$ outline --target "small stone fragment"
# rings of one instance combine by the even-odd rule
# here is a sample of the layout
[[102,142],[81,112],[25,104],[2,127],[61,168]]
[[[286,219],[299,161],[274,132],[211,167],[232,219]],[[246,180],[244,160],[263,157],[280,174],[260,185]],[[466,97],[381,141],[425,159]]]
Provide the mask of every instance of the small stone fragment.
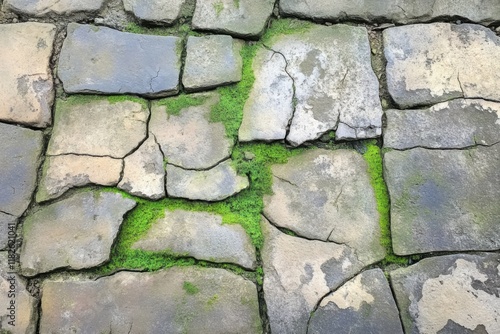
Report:
[[50,14],[63,15],[69,15],[79,13],[90,13],[99,11],[104,4],[104,0],[4,0],[4,8],[13,12],[21,14],[39,17]]
[[180,16],[182,7],[186,2],[188,0],[157,0],[153,1],[149,0],[123,0],[124,7],[127,12],[131,12],[134,16],[143,21],[158,24],[172,25]]
[[[0,212],[0,251],[3,250],[7,249],[7,248],[9,244],[9,238],[10,236],[14,236],[16,235],[16,231],[17,221],[16,217]],[[9,248],[11,248],[10,245]]]

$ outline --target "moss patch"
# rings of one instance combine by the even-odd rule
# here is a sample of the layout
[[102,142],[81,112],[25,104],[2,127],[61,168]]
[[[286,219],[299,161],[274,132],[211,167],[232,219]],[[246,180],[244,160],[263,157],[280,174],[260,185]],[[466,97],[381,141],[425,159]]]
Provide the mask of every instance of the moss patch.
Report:
[[162,106],[166,106],[166,112],[170,115],[179,115],[181,110],[189,107],[201,105],[207,100],[208,96],[199,95],[195,96],[191,95],[179,95],[181,96],[168,98],[156,101],[154,105]]
[[187,293],[191,295],[195,295],[196,294],[200,291],[198,287],[194,284],[190,282],[186,281],[183,284],[183,290]]
[[141,104],[144,109],[148,109],[148,101],[135,96],[125,95],[108,96],[96,95],[70,95],[65,100],[59,99],[56,102],[56,108],[61,107],[68,107],[96,102],[107,101],[112,104],[129,101]]

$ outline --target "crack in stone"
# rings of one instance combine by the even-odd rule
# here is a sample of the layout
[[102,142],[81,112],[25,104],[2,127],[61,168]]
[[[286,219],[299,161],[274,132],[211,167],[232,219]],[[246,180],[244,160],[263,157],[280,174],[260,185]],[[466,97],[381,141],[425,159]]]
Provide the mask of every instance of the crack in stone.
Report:
[[159,77],[159,74],[161,70],[161,69],[160,67],[157,71],[156,75],[150,79],[149,85],[150,87],[151,92],[154,93],[154,88],[153,90],[152,84],[155,79]]
[[274,174],[272,174],[274,177],[284,182],[294,186],[296,187],[300,187],[298,185],[284,178],[277,176]]
[[460,79],[460,73],[458,70],[457,74],[457,78],[462,94],[463,98],[467,98],[466,97],[462,83]]
[[12,217],[17,218],[17,217],[9,213],[2,210],[0,210],[0,214],[1,213],[8,215]]
[[424,146],[420,145],[414,146],[408,148],[400,149],[401,148],[386,147],[395,151],[399,151],[402,152],[407,151],[418,148],[429,150],[438,151],[469,151],[475,149],[479,147],[492,147],[500,143],[500,141],[495,142],[490,144],[486,144],[478,143],[476,139],[474,139],[475,144],[473,145],[457,148],[448,148],[446,147],[440,148]]
[[208,167],[204,168],[186,168],[176,164],[168,162],[168,156],[167,159],[167,165],[169,165],[188,171],[208,171],[216,167],[222,163],[227,161],[231,159],[231,157],[226,157],[222,159],[214,164]]

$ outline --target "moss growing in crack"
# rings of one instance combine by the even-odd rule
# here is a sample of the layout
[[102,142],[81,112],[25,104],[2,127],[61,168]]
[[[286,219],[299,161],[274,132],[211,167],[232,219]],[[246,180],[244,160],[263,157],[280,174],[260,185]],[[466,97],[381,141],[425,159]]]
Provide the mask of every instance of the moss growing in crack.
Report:
[[70,95],[65,100],[59,99],[56,102],[56,108],[65,107],[69,107],[77,105],[87,104],[93,102],[107,101],[111,104],[113,104],[128,101],[139,103],[144,109],[148,109],[148,104],[147,100],[135,96],[125,95],[115,95],[111,96],[93,95]]
[[169,115],[179,115],[181,110],[189,107],[202,105],[208,98],[208,96],[199,95],[195,96],[191,95],[179,95],[181,96],[162,99],[154,103],[158,106],[165,106],[166,110]]
[[147,27],[139,25],[136,23],[130,23],[125,27],[124,31],[130,33],[150,35],[167,36],[175,36],[179,37],[194,36],[202,36],[199,33],[192,31],[190,26],[187,24],[180,24],[170,27]]
[[294,19],[281,19],[279,20],[274,20],[272,21],[269,29],[267,29],[261,40],[263,44],[267,45],[268,43],[272,41],[273,37],[280,35],[286,35],[298,33],[303,33],[309,30],[313,25],[311,22]]

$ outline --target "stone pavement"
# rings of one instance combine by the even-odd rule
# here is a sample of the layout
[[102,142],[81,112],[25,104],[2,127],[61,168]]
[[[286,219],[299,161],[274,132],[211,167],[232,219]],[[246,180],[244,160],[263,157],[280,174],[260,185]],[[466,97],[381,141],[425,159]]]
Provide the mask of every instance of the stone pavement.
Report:
[[466,333],[500,333],[500,3],[496,0],[393,0],[380,2],[307,0],[120,0],[98,1],[50,0],[0,0],[0,334],[15,333]]

